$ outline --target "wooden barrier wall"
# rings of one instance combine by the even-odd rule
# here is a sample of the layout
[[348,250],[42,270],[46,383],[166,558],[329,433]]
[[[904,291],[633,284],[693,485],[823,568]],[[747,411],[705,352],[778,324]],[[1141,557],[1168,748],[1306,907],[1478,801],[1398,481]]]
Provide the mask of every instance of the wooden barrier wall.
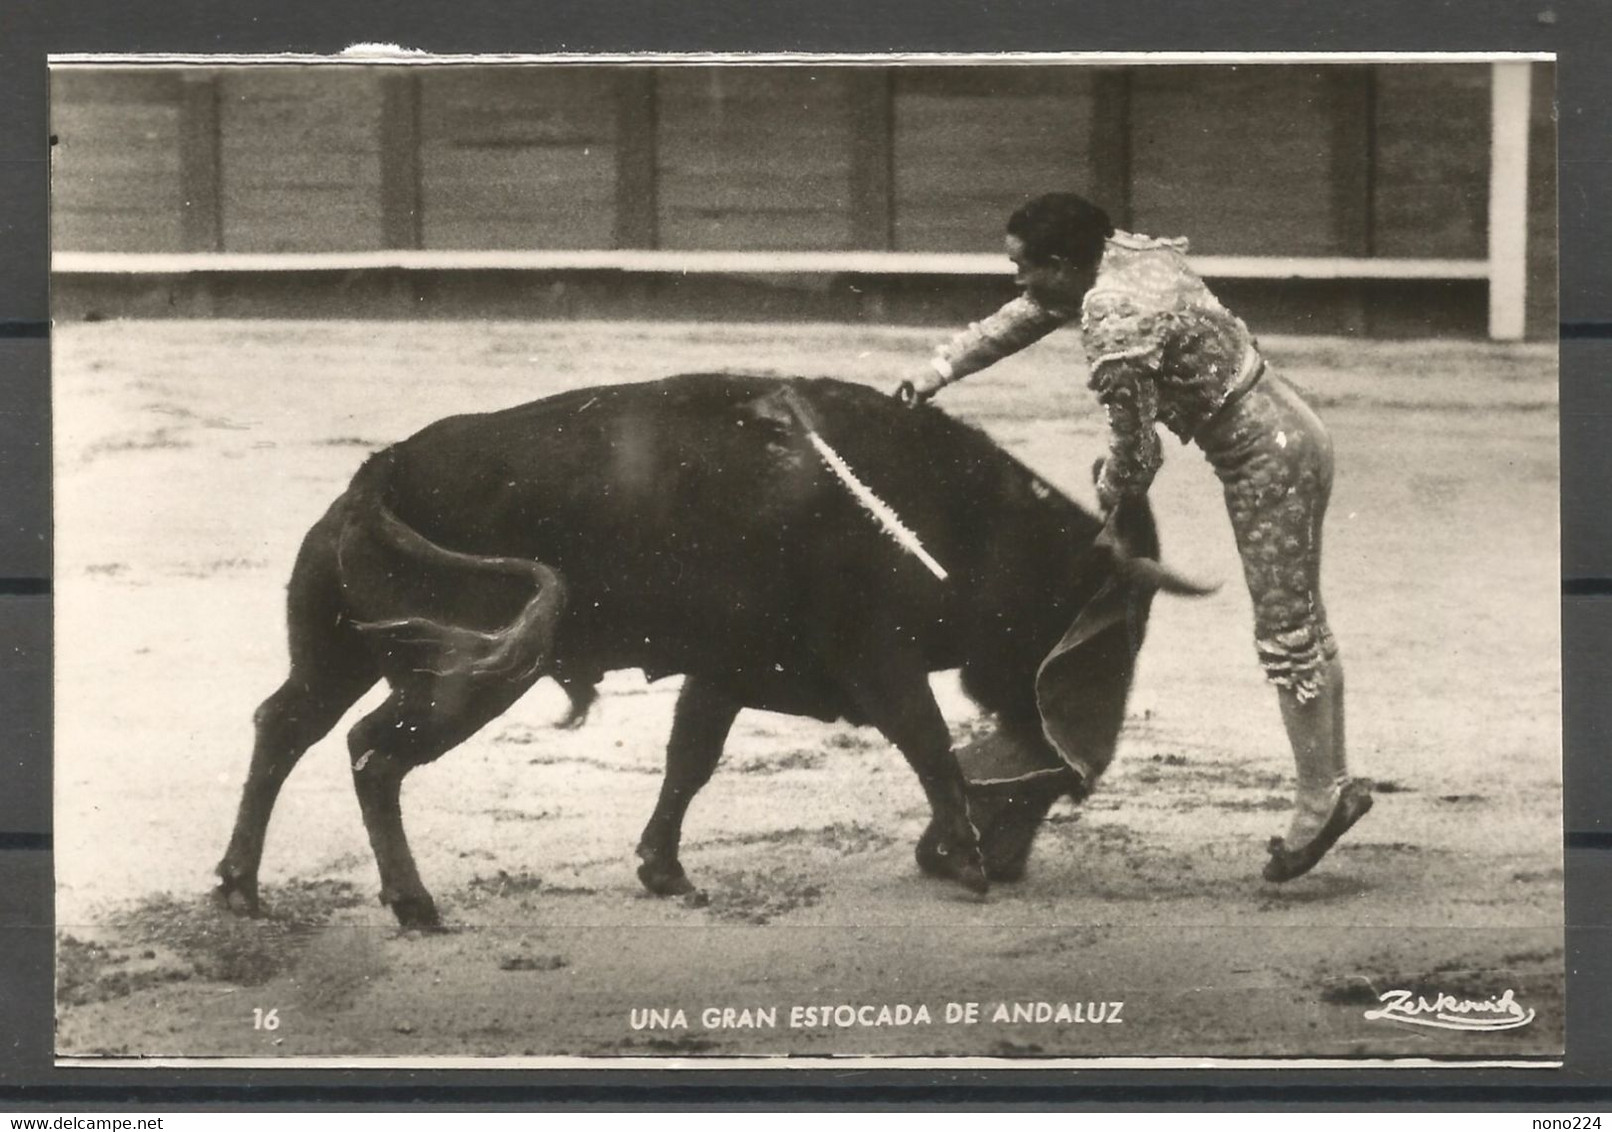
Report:
[[[53,246],[72,251],[323,251],[415,247],[435,249],[658,249],[996,251],[1004,214],[1031,193],[1065,186],[1103,201],[1121,225],[1162,235],[1189,234],[1195,251],[1209,254],[1482,258],[1486,253],[1490,67],[1477,63],[1430,65],[1047,67],[666,66],[59,68],[52,74]],[[1550,64],[1535,64],[1531,251],[1535,322],[1554,321],[1555,255],[1553,85]]]

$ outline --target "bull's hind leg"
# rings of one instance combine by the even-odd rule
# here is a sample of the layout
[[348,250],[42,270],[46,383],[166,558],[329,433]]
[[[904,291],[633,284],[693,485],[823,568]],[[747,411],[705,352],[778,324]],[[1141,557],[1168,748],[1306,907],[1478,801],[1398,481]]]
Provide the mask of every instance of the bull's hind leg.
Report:
[[260,706],[255,715],[256,737],[251,763],[229,846],[216,871],[221,880],[216,894],[233,911],[254,916],[259,912],[258,875],[270,818],[281,787],[304,753],[330,730],[379,676],[373,669],[348,669],[315,677],[295,672]]
[[256,710],[254,749],[230,843],[216,870],[221,882],[217,890],[218,898],[235,912],[254,915],[259,911],[258,876],[269,820],[282,785],[305,752],[331,730],[349,708],[379,679],[380,673],[371,654],[342,613],[330,546],[320,525],[306,539],[289,587],[288,612],[291,670],[285,682]]
[[666,772],[656,806],[636,850],[643,862],[637,873],[648,891],[661,896],[685,894],[694,890],[678,860],[682,822],[695,795],[708,782],[720,758],[727,737],[741,704],[724,690],[696,676],[687,677],[677,703],[667,753]]
[[435,903],[422,882],[403,827],[400,802],[402,780],[413,768],[429,763],[464,741],[509,707],[539,678],[539,674],[469,686],[462,681],[415,674],[395,680],[393,694],[378,708],[355,725],[348,738],[354,784],[365,826],[377,863],[381,884],[380,897],[404,927],[437,927],[440,922]]

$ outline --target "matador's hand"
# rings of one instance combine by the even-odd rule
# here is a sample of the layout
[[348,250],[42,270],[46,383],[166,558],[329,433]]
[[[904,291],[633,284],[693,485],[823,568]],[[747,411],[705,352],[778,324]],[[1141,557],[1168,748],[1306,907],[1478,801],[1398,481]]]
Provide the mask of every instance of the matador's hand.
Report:
[[1121,553],[1121,549],[1119,537],[1115,524],[1115,512],[1111,509],[1105,509],[1102,514],[1102,526],[1093,540],[1093,548],[1103,548],[1115,553]]
[[904,380],[897,386],[892,395],[904,406],[912,408],[924,403],[932,397],[934,391],[921,389],[912,380]]
[[1105,457],[1100,456],[1095,459],[1091,469],[1092,482],[1096,491],[1099,510],[1101,515],[1105,520],[1110,518],[1118,503],[1118,499],[1111,494],[1104,491],[1104,481]]

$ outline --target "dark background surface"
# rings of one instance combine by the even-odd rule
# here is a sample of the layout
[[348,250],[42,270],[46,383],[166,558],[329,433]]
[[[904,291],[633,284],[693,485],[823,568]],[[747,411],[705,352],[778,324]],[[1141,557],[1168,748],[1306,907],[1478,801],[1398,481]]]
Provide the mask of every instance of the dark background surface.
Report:
[[[518,17],[502,6],[422,1],[386,7],[338,4],[121,4],[81,1],[8,10],[0,19],[0,312],[7,393],[0,411],[0,461],[8,480],[0,507],[0,586],[5,664],[0,717],[6,720],[0,796],[6,799],[0,843],[0,1102],[9,1106],[199,1105],[488,1103],[907,1104],[970,1101],[993,1106],[1071,1104],[1149,1107],[1272,1104],[1584,1108],[1612,1097],[1612,875],[1612,835],[1603,825],[1612,797],[1600,764],[1612,724],[1603,690],[1612,646],[1612,527],[1603,510],[1611,453],[1612,264],[1606,107],[1612,102],[1612,74],[1605,65],[1612,14],[1599,0],[1286,4],[1276,11],[1259,0],[1198,7],[1161,2],[1085,4],[809,4],[756,8],[746,5],[558,4]],[[1416,1070],[1316,1072],[910,1072],[712,1073],[390,1074],[367,1071],[65,1071],[50,1067],[52,1013],[48,785],[48,418],[45,337],[47,322],[46,52],[335,51],[352,42],[380,40],[442,52],[504,51],[693,50],[1518,50],[1558,52],[1561,146],[1563,544],[1567,782],[1569,1013],[1567,1068],[1558,1072]]]

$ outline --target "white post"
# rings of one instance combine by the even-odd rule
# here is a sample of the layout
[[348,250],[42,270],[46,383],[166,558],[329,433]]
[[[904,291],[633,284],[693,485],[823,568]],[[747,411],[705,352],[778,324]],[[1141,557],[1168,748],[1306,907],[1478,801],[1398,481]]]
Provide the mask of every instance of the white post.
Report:
[[1515,341],[1525,336],[1528,168],[1531,77],[1530,61],[1508,61],[1492,63],[1492,135],[1488,223],[1489,291],[1489,337],[1494,340]]

